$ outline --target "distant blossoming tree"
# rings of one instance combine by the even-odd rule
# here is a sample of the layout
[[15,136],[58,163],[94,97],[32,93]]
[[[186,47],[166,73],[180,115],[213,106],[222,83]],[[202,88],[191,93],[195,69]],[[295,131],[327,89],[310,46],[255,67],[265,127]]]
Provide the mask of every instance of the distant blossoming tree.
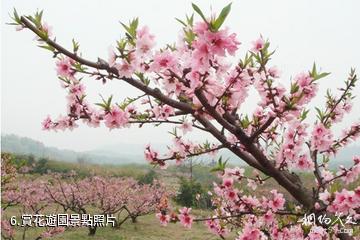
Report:
[[[21,226],[22,235],[22,239],[28,239],[27,233],[29,229],[36,227],[41,227],[42,231],[36,233],[37,235],[34,239],[38,240],[54,236],[60,234],[65,231],[65,227],[50,227],[46,225],[43,213],[44,209],[49,205],[49,198],[43,186],[45,184],[42,180],[22,181],[15,181],[10,182],[6,188],[2,188],[2,219],[1,223],[2,239],[12,240],[16,239],[15,230],[15,226]],[[23,218],[17,222],[16,216],[12,216],[8,220],[4,213],[9,207],[18,206],[18,210]]]
[[[119,227],[129,219],[135,223],[138,217],[156,212],[160,202],[174,195],[173,191],[167,190],[163,184],[155,181],[152,185],[148,184],[140,184],[135,180],[131,178],[107,177],[94,176],[81,179],[73,173],[69,174],[54,174],[46,176],[48,182],[40,179],[16,180],[7,184],[7,187],[2,190],[2,219],[1,224],[2,234],[2,238],[10,240],[16,239],[16,227],[20,226],[22,231],[23,239],[28,239],[27,233],[29,229],[37,227],[42,227],[43,231],[34,239],[40,239],[49,238],[64,232],[67,228],[88,227],[88,235],[95,235],[97,228],[105,225],[100,222],[96,224],[88,225],[88,221],[93,221],[86,218],[88,214],[93,213],[98,216],[104,216],[111,227]],[[62,208],[62,212],[69,215],[74,214],[80,217],[56,227],[55,221],[51,226],[47,225],[51,215],[44,215],[52,207]],[[16,216],[5,216],[4,211],[16,205],[22,216],[22,220],[16,219]],[[10,169],[9,165],[4,168]],[[3,161],[4,165],[8,163]],[[117,221],[115,216],[118,215]],[[56,215],[52,215],[56,219]]]
[[[54,119],[47,117],[42,124],[45,130],[62,130],[75,128],[81,122],[96,128],[103,124],[110,129],[124,128],[136,124],[173,125],[173,144],[169,145],[169,152],[163,155],[148,145],[145,150],[145,158],[149,163],[165,168],[168,161],[173,160],[179,163],[189,157],[205,154],[212,154],[221,149],[228,149],[255,170],[253,176],[245,176],[242,168],[229,169],[222,160],[216,168],[223,182],[215,186],[213,195],[214,215],[207,218],[195,218],[188,208],[182,208],[178,214],[172,213],[165,202],[157,215],[163,225],[171,221],[180,221],[186,228],[196,221],[205,221],[210,230],[222,238],[233,228],[239,230],[237,239],[328,239],[335,236],[341,239],[352,239],[351,234],[342,232],[344,228],[353,228],[360,217],[360,189],[359,185],[344,186],[356,181],[360,172],[360,157],[354,156],[354,165],[348,168],[340,166],[336,173],[330,172],[328,162],[333,155],[360,136],[360,122],[354,123],[336,137],[331,128],[351,110],[352,93],[357,79],[355,71],[351,71],[344,85],[337,94],[327,91],[325,106],[316,108],[317,118],[313,124],[307,118],[307,105],[316,95],[320,80],[329,74],[318,70],[315,65],[310,71],[300,73],[293,78],[288,89],[279,80],[281,72],[274,66],[269,66],[274,51],[270,50],[270,43],[262,37],[253,42],[253,46],[241,60],[234,59],[240,43],[235,34],[222,26],[232,6],[227,6],[217,15],[207,19],[197,5],[193,4],[193,10],[202,18],[195,23],[193,15],[180,22],[183,26],[177,43],[155,50],[155,38],[146,26],[140,27],[136,18],[127,25],[122,24],[126,31],[124,37],[117,40],[115,49],[111,49],[108,60],[99,59],[95,62],[83,58],[79,51],[79,44],[73,40],[73,50],[68,50],[58,44],[52,34],[51,28],[42,19],[42,12],[38,12],[33,16],[20,16],[15,10],[13,20],[18,30],[28,29],[36,34],[39,46],[51,51],[56,61],[57,74],[63,87],[68,93],[66,114]],[[85,81],[92,78],[105,84],[112,80],[129,84],[141,92],[140,96],[126,96],[125,100],[116,100],[111,96],[96,104],[88,103],[85,88]],[[283,195],[276,190],[271,190],[260,198],[253,195],[247,195],[237,187],[239,182],[245,181],[250,188],[254,189],[268,179],[273,179],[296,200],[295,204],[286,203]],[[190,130],[204,132],[213,136],[214,142],[195,143],[185,137]],[[314,173],[315,182],[313,186],[305,186],[296,170]],[[248,101],[249,90],[254,88],[262,99],[256,104]],[[313,214],[316,221],[310,225],[298,222],[300,217]],[[241,107],[245,104],[253,104],[253,114],[244,114]],[[335,180],[342,180],[344,188],[340,189],[333,188]],[[322,220],[322,216],[335,222],[330,229],[327,222]]]

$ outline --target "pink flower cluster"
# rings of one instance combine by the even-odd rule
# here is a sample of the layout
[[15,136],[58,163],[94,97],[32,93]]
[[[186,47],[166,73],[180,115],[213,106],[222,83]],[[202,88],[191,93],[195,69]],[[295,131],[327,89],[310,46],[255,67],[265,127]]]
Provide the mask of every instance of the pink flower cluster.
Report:
[[161,225],[166,226],[170,221],[170,215],[166,214],[159,212],[161,213],[157,213],[156,216],[159,220]]
[[216,155],[218,145],[212,144],[209,146],[205,147],[201,144],[197,144],[188,140],[184,140],[181,136],[174,137],[173,146],[167,146],[168,152],[164,154],[160,154],[159,152],[152,149],[150,145],[147,145],[144,152],[146,160],[150,163],[159,165],[162,169],[167,168],[166,161],[176,159],[176,164],[181,164],[183,160],[194,155],[198,155],[207,153],[211,156]]
[[226,51],[229,55],[234,55],[237,49],[240,42],[236,40],[236,33],[229,34],[227,30],[221,30],[216,32],[212,32],[208,29],[208,25],[204,22],[200,22],[195,25],[194,30],[197,36],[197,39],[193,41],[192,46],[194,49],[193,54],[193,58],[194,68],[204,70],[209,69],[211,61],[215,61],[215,56],[225,56]]
[[302,105],[309,103],[312,98],[315,97],[316,92],[318,88],[317,84],[313,81],[313,78],[308,74],[310,73],[301,73],[296,76],[295,77],[295,82],[299,88],[298,91],[295,92],[293,96],[298,98],[300,99],[297,103],[297,104]]
[[264,238],[264,234],[260,231],[258,227],[256,227],[252,224],[245,224],[245,226],[239,235],[236,239],[237,240],[247,240],[260,239]]
[[65,57],[61,59],[59,59],[56,63],[56,67],[57,75],[61,77],[73,79],[76,72],[72,67],[72,65],[76,62],[70,58],[66,57]]
[[156,120],[157,119],[163,119],[165,120],[170,116],[174,115],[174,108],[170,107],[169,105],[165,105],[161,106],[157,105],[152,110],[154,114]]
[[109,129],[118,128],[126,126],[129,121],[130,115],[130,113],[123,110],[117,106],[112,106],[111,110],[107,113],[105,114],[104,118],[105,122],[105,126],[109,128]]
[[[329,200],[327,201],[331,201],[327,208],[328,211],[330,212],[342,214],[344,216],[346,215],[355,216],[355,219],[360,219],[360,215],[356,212],[356,210],[360,205],[360,187],[357,187],[355,190],[351,191],[344,189],[343,189],[339,192],[335,192],[334,195],[334,199]],[[325,197],[323,196],[326,200],[326,195]]]
[[284,142],[279,151],[276,158],[278,167],[285,167],[285,166],[301,170],[312,170],[314,166],[312,161],[307,153],[302,153],[304,152],[303,148],[306,136],[308,135],[306,131],[308,124],[300,122],[299,120],[292,120],[288,125],[287,129],[284,135]]
[[274,212],[275,212],[284,208],[285,200],[283,196],[283,194],[277,192],[277,190],[271,190],[270,192],[273,196],[272,195],[272,199],[267,200],[266,198],[263,198],[263,202]]
[[222,236],[226,235],[228,232],[228,230],[223,223],[222,225],[219,219],[216,219],[216,215],[215,217],[214,215],[215,219],[211,219],[206,221],[205,223],[209,230],[213,233],[217,235]]
[[10,225],[10,221],[6,220],[1,220],[1,233],[2,237],[4,237],[6,239],[14,239],[15,233],[15,232],[14,228]]
[[326,128],[322,123],[318,123],[314,128],[312,132],[311,145],[312,150],[325,151],[326,151],[329,149],[333,142],[333,135],[330,129]]
[[180,212],[180,213],[178,217],[180,221],[180,222],[183,226],[187,228],[191,228],[192,222],[193,222],[193,218],[190,214],[191,208],[187,208],[185,207],[178,211]]

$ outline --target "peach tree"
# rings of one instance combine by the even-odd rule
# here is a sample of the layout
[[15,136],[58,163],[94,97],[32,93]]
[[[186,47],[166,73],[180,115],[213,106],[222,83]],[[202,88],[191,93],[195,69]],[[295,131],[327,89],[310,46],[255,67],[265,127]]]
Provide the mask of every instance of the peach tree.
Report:
[[[79,43],[73,40],[73,50],[66,49],[57,42],[49,26],[42,20],[42,11],[30,16],[20,15],[14,10],[13,23],[18,30],[27,29],[36,34],[38,46],[52,52],[56,65],[57,75],[67,95],[67,112],[55,119],[47,117],[42,124],[44,129],[56,131],[75,128],[80,124],[86,124],[92,127],[104,126],[110,129],[120,129],[135,125],[142,126],[146,124],[173,126],[173,143],[169,145],[167,153],[161,153],[149,145],[145,149],[145,158],[151,164],[165,168],[170,160],[180,163],[191,157],[206,154],[213,154],[222,149],[227,149],[255,170],[252,176],[245,175],[242,168],[228,168],[225,161],[219,160],[217,170],[222,182],[214,185],[213,204],[216,208],[212,216],[201,218],[194,217],[189,208],[182,208],[179,213],[172,212],[166,201],[160,206],[157,216],[164,225],[171,221],[180,223],[189,228],[193,222],[204,221],[211,231],[223,238],[232,230],[237,230],[237,239],[326,239],[330,238],[353,239],[352,232],[344,232],[347,228],[354,229],[360,216],[360,188],[357,184],[347,185],[356,181],[360,171],[360,157],[354,156],[354,165],[348,168],[340,166],[336,172],[329,171],[330,158],[348,144],[355,141],[360,135],[360,122],[354,123],[337,136],[333,133],[333,125],[341,121],[351,110],[352,93],[357,79],[356,72],[352,69],[343,87],[336,92],[327,91],[325,106],[316,108],[317,118],[314,122],[307,117],[310,110],[307,105],[316,95],[320,80],[329,74],[321,71],[314,64],[311,70],[297,74],[286,88],[279,79],[280,71],[269,62],[273,54],[269,41],[261,37],[253,42],[253,47],[238,61],[236,54],[241,44],[236,35],[223,25],[232,5],[227,6],[216,16],[206,17],[199,7],[193,3],[193,8],[200,21],[194,21],[194,14],[183,20],[177,19],[182,26],[177,43],[155,49],[155,37],[146,26],[140,26],[137,18],[123,25],[125,32],[124,36],[116,41],[116,48],[111,50],[107,60],[90,61],[80,54]],[[124,96],[124,100],[117,100],[112,96],[101,99],[99,104],[87,101],[85,84],[89,79],[98,80],[105,84],[111,81],[125,82],[141,92],[139,96]],[[283,194],[274,189],[261,196],[245,194],[238,186],[243,181],[252,190],[269,179],[273,180],[294,198],[294,204],[286,203]],[[253,113],[245,114],[242,110],[243,104],[252,104],[249,99],[250,89],[255,89],[261,99],[257,104],[253,103]],[[194,142],[186,135],[190,130],[212,134],[212,141]],[[304,171],[313,174],[315,181],[314,186],[305,185],[298,174]],[[332,188],[335,181],[343,182],[341,189]]]

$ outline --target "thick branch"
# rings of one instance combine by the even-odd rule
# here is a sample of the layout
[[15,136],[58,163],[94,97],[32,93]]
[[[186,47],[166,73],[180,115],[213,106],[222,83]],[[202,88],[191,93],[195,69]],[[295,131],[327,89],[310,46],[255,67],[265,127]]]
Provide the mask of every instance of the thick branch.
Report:
[[270,126],[275,119],[275,117],[269,117],[267,121],[254,132],[250,137],[250,141],[252,142],[261,134]]

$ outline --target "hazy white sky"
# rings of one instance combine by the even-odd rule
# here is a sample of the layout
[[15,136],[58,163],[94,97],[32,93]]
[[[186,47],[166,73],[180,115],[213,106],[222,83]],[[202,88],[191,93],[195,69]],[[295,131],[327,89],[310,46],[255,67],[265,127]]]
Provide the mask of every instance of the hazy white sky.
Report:
[[[55,65],[49,52],[36,47],[33,34],[28,31],[16,32],[12,26],[4,25],[11,20],[8,15],[14,6],[21,14],[31,14],[38,9],[44,9],[44,20],[51,25],[59,43],[69,46],[73,37],[80,42],[82,52],[86,58],[95,59],[99,56],[107,60],[107,50],[123,32],[118,21],[126,22],[134,17],[140,17],[140,24],[146,24],[157,37],[157,47],[176,41],[180,26],[173,18],[180,18],[192,12],[191,1],[124,1],[116,0],[110,1],[68,0],[56,1],[34,0],[29,1],[13,0],[2,0],[1,40],[1,82],[2,86],[1,107],[1,132],[12,133],[37,139],[51,146],[81,150],[93,149],[98,146],[119,144],[124,142],[145,144],[149,142],[166,143],[170,138],[165,127],[157,128],[149,127],[124,129],[110,131],[104,128],[94,129],[82,126],[73,131],[59,132],[45,132],[41,130],[41,121],[49,114],[54,117],[66,111],[65,92],[60,86],[55,73]],[[313,101],[313,105],[323,106],[323,96],[327,87],[335,89],[342,84],[352,66],[360,70],[360,17],[359,13],[360,2],[356,0],[339,1],[323,0],[305,0],[289,1],[285,0],[247,1],[233,1],[232,11],[225,24],[238,34],[242,51],[248,48],[251,42],[261,34],[270,40],[277,52],[272,62],[282,70],[282,80],[287,86],[292,75],[309,69],[314,61],[325,71],[333,72],[330,76],[322,80],[320,96]],[[99,92],[106,96],[113,94],[120,100],[129,94],[136,94],[134,90],[123,84],[113,83],[103,86],[99,82],[89,81],[88,90],[90,99],[97,103]],[[195,1],[205,12],[218,11],[230,1],[217,0],[215,1]],[[338,131],[360,117],[360,95],[355,104],[353,112],[344,123],[335,127]],[[245,110],[251,109],[256,99],[252,97],[245,105]],[[355,89],[359,96],[359,86]],[[196,135],[197,139],[205,135]]]

